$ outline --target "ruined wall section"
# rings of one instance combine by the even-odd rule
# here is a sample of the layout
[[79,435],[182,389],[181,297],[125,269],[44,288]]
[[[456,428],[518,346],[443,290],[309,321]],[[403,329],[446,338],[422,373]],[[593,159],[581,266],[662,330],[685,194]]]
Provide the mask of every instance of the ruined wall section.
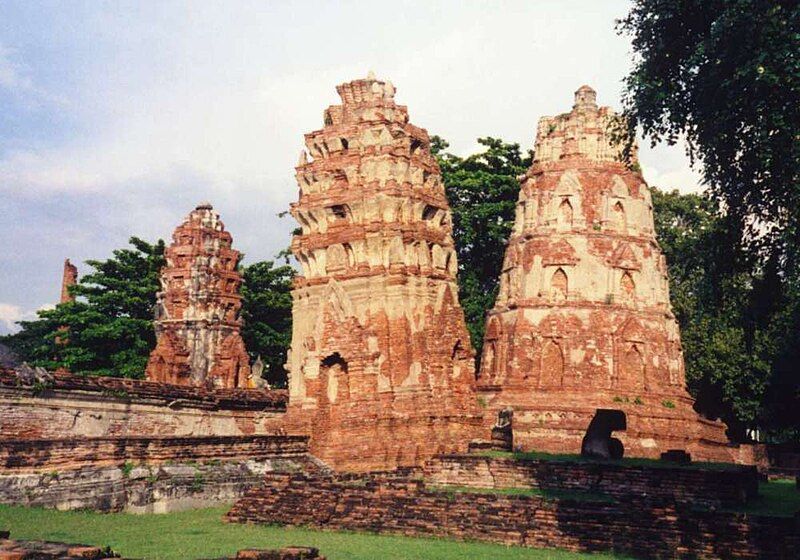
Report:
[[[514,228],[508,243],[496,305],[488,316],[479,385],[494,411],[508,405],[516,409],[514,445],[551,451],[579,452],[582,434],[596,408],[623,408],[629,414],[629,431],[623,438],[628,451],[635,455],[654,456],[670,447],[692,448],[702,444],[706,458],[725,459],[723,425],[699,420],[687,392],[678,324],[671,311],[666,263],[655,237],[651,196],[634,158],[630,167],[621,161],[621,148],[612,142],[613,121],[618,118],[608,107],[597,107],[595,91],[585,86],[577,91],[572,112],[539,120],[533,164],[522,180]],[[716,452],[705,446],[706,439],[717,445]]]
[[302,229],[292,242],[292,249],[303,270],[294,290],[292,349],[288,359],[291,417],[310,434],[312,451],[335,467],[362,470],[416,464],[437,451],[463,448],[475,432],[478,421],[475,408],[473,352],[457,296],[456,276],[457,262],[451,232],[451,217],[438,167],[430,152],[427,131],[409,124],[407,108],[394,103],[394,86],[371,78],[340,85],[337,89],[343,103],[326,109],[323,129],[307,134],[297,171],[300,198],[291,208]]
[[242,322],[239,314],[241,307],[241,276],[237,269],[240,253],[232,248],[232,238],[210,204],[200,204],[173,233],[173,242],[165,251],[166,265],[161,274],[162,290],[159,294],[155,325],[158,344],[150,356],[147,368],[147,378],[154,381],[182,385],[228,388],[254,386],[250,374],[249,360],[241,335]]
[[61,286],[60,303],[65,303],[75,301],[75,297],[69,293],[69,288],[77,283],[78,277],[78,270],[76,266],[71,263],[69,259],[65,259],[63,267],[62,282]]

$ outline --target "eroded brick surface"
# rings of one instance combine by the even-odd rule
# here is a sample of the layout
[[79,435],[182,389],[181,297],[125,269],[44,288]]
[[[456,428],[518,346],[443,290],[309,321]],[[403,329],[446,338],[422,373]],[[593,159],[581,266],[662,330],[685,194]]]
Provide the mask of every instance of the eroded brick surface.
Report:
[[513,442],[518,448],[578,453],[585,430],[597,408],[621,408],[628,416],[628,431],[617,434],[623,441],[628,455],[654,457],[671,448],[686,449],[696,458],[730,460],[723,424],[700,419],[686,390],[679,329],[670,305],[666,264],[655,237],[651,195],[636,165],[629,167],[619,161],[620,149],[611,142],[609,127],[615,116],[608,107],[597,107],[594,91],[586,85],[577,91],[572,112],[539,120],[533,165],[523,177],[513,232],[508,242],[497,301],[488,317],[478,387],[489,408],[488,421],[506,406],[514,409]]
[[77,267],[71,263],[69,259],[66,259],[64,263],[63,270],[61,290],[60,303],[64,303],[76,300],[69,292],[69,288],[77,283],[78,273]]
[[710,510],[702,511],[685,502],[671,499],[664,495],[648,500],[636,494],[610,501],[583,497],[550,498],[531,495],[456,492],[440,487],[429,487],[424,480],[378,475],[344,476],[340,475],[268,474],[263,486],[253,489],[227,513],[227,521],[294,525],[408,535],[445,537],[541,548],[550,547],[576,551],[605,551],[634,555],[638,558],[764,558],[790,560],[800,555],[800,517],[772,517]]
[[165,251],[166,265],[161,274],[162,290],[159,294],[155,326],[158,344],[151,354],[147,367],[147,379],[171,384],[229,388],[254,386],[256,381],[251,378],[249,359],[240,333],[242,324],[240,317],[241,299],[239,292],[241,277],[236,268],[241,254],[232,248],[232,238],[210,204],[200,204],[173,233],[173,242]]
[[283,413],[286,409],[287,393],[283,390],[253,389],[213,389],[179,386],[143,380],[75,375],[63,371],[55,372],[46,387],[24,383],[13,370],[0,368],[0,440],[29,440],[84,437],[175,436],[230,436],[275,434],[283,431]]
[[329,107],[324,114],[324,128],[306,135],[306,146],[296,171],[301,196],[291,211],[303,230],[293,238],[292,250],[303,270],[293,290],[293,339],[288,360],[290,399],[287,427],[311,433],[311,451],[338,469],[371,470],[418,463],[437,452],[463,450],[480,425],[474,392],[473,352],[457,296],[455,251],[451,234],[451,216],[437,164],[430,152],[428,132],[409,123],[407,108],[395,103],[393,84],[370,78],[340,85],[337,89],[343,104]]
[[697,465],[690,467],[658,467],[596,462],[556,461],[542,459],[524,460],[473,455],[441,455],[427,461],[422,472],[427,484],[466,486],[478,488],[529,488],[547,491],[574,490],[599,493],[618,498],[677,501],[707,507],[740,506],[756,496],[758,491],[758,474],[755,468],[732,465],[725,469],[704,469]]
[[136,463],[157,464],[178,460],[194,461],[263,459],[278,456],[284,457],[306,455],[308,437],[301,436],[269,435],[265,436],[197,436],[175,437],[111,437],[23,440],[0,440],[0,473],[57,471],[89,467],[120,465],[127,461]]

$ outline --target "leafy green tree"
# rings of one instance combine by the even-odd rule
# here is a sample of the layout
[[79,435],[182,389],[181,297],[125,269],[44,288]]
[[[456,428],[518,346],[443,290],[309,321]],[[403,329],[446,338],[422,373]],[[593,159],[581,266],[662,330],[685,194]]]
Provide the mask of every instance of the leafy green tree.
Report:
[[39,312],[39,321],[21,321],[22,331],[6,338],[6,344],[31,363],[51,369],[62,367],[76,373],[109,376],[142,378],[149,354],[156,342],[152,323],[157,291],[159,287],[159,273],[164,263],[164,242],[160,240],[153,245],[133,236],[129,241],[133,248],[114,250],[112,258],[104,261],[91,260],[86,262],[95,270],[83,276],[69,291],[79,299],[60,304],[53,309]]
[[291,293],[292,281],[296,272],[291,266],[285,265],[276,267],[272,261],[263,261],[242,268],[243,280],[242,291],[243,301],[242,316],[244,320],[244,327],[242,333],[245,344],[252,359],[260,355],[266,367],[262,376],[266,378],[272,386],[286,387],[287,378],[284,366],[291,341],[292,325],[292,298]]
[[703,308],[716,310],[690,322],[709,330],[683,330],[687,349],[687,368],[701,367],[705,373],[696,379],[719,392],[717,401],[726,402],[733,417],[782,437],[800,438],[800,380],[798,369],[800,329],[800,56],[800,4],[795,0],[669,0],[659,1],[635,0],[628,16],[618,22],[618,31],[631,37],[635,55],[634,66],[627,78],[623,101],[629,129],[640,127],[650,141],[674,143],[684,137],[693,162],[699,165],[711,197],[718,205],[722,236],[702,245],[712,267],[706,270]]
[[511,144],[489,137],[477,140],[484,148],[481,152],[462,158],[445,151],[449,144],[435,135],[432,139],[432,150],[440,165],[447,196],[453,217],[453,232],[459,263],[459,294],[473,345],[479,356],[482,346],[486,312],[492,307],[496,298],[506,243],[513,225],[516,203],[519,193],[518,176],[524,173],[531,164],[531,155],[523,156],[519,144]]
[[721,214],[716,203],[708,197],[692,194],[681,194],[677,191],[664,192],[652,188],[657,237],[668,262],[672,305],[681,328],[686,365],[687,383],[700,411],[711,417],[720,417],[726,421],[734,438],[743,440],[745,427],[763,424],[766,394],[771,376],[771,363],[775,350],[765,329],[765,320],[754,316],[757,287],[763,284],[763,275],[756,271],[737,241],[736,228],[731,226],[728,217]]
[[636,59],[626,82],[625,111],[630,127],[639,126],[654,143],[662,140],[673,143],[684,136],[690,156],[699,163],[711,194],[725,209],[735,227],[749,234],[745,239],[753,249],[766,247],[771,251],[797,246],[800,217],[800,40],[800,4],[795,0],[770,1],[758,0],[635,0],[629,15],[617,23],[619,32],[630,35]]

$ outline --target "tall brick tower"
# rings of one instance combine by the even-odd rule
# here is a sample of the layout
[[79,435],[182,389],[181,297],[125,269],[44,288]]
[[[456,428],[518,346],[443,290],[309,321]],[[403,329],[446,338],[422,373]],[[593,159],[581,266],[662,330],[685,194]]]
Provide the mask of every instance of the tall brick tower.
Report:
[[620,434],[628,455],[653,457],[670,448],[687,449],[699,458],[728,460],[723,424],[698,417],[686,389],[679,329],[670,307],[666,263],[655,237],[650,192],[635,164],[628,169],[610,138],[608,128],[615,115],[608,107],[597,108],[595,91],[585,85],[576,92],[572,112],[539,120],[533,164],[522,180],[514,228],[507,247],[497,302],[488,317],[478,387],[493,414],[505,407],[514,408],[513,431],[514,446],[552,452],[579,452],[583,434],[597,408],[622,408],[628,416],[628,430]]
[[239,292],[241,277],[236,268],[241,254],[232,248],[232,238],[210,204],[200,204],[175,230],[172,244],[165,250],[166,264],[161,274],[162,290],[159,294],[155,325],[157,344],[150,356],[146,372],[148,380],[180,385],[230,388],[251,386],[249,360],[240,333],[242,324],[239,314],[241,299]]
[[457,296],[455,252],[451,235],[451,216],[437,164],[430,152],[428,132],[409,123],[407,107],[395,104],[393,84],[369,77],[337,86],[343,104],[329,107],[324,113],[324,128],[305,135],[306,148],[295,171],[301,194],[291,211],[303,229],[292,241],[292,250],[303,270],[293,290],[293,338],[288,361],[290,398],[289,427],[311,433],[311,451],[332,466],[344,470],[369,470],[416,464],[437,452],[464,450],[469,440],[479,434],[472,349]]
[[77,267],[71,263],[69,259],[65,259],[63,267],[62,281],[61,288],[60,303],[75,301],[75,297],[69,293],[69,288],[77,283],[78,273]]

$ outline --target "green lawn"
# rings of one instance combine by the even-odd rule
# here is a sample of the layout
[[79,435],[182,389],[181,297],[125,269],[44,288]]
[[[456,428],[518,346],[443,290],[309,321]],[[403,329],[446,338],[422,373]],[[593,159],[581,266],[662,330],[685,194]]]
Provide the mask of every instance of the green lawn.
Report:
[[499,495],[532,496],[541,497],[550,500],[562,499],[563,500],[572,500],[609,503],[614,502],[613,498],[603,493],[574,490],[545,489],[529,488],[492,488],[476,487],[453,485],[435,485],[426,487],[427,490],[443,493],[449,496],[453,496],[456,493],[493,494]]
[[796,484],[794,480],[774,480],[772,481],[759,483],[759,496],[749,504],[737,510],[750,513],[790,517],[800,510],[800,492],[796,488]]
[[53,510],[0,505],[0,529],[10,529],[12,538],[25,539],[43,539],[105,546],[109,545],[124,556],[132,558],[185,560],[230,555],[243,548],[275,548],[291,545],[318,547],[329,560],[357,559],[420,560],[490,559],[497,560],[534,559],[539,560],[612,559],[620,556],[577,554],[554,550],[542,550],[478,543],[313,530],[223,523],[221,519],[227,508],[213,508],[157,515],[105,514],[90,512],[60,512]]
[[523,460],[541,460],[557,462],[567,462],[613,464],[619,465],[668,469],[675,468],[717,470],[729,470],[738,468],[736,464],[713,462],[695,461],[685,465],[656,459],[625,457],[619,460],[603,460],[584,457],[578,454],[559,454],[535,451],[527,452],[517,452],[487,450],[475,454],[498,458],[513,458]]

